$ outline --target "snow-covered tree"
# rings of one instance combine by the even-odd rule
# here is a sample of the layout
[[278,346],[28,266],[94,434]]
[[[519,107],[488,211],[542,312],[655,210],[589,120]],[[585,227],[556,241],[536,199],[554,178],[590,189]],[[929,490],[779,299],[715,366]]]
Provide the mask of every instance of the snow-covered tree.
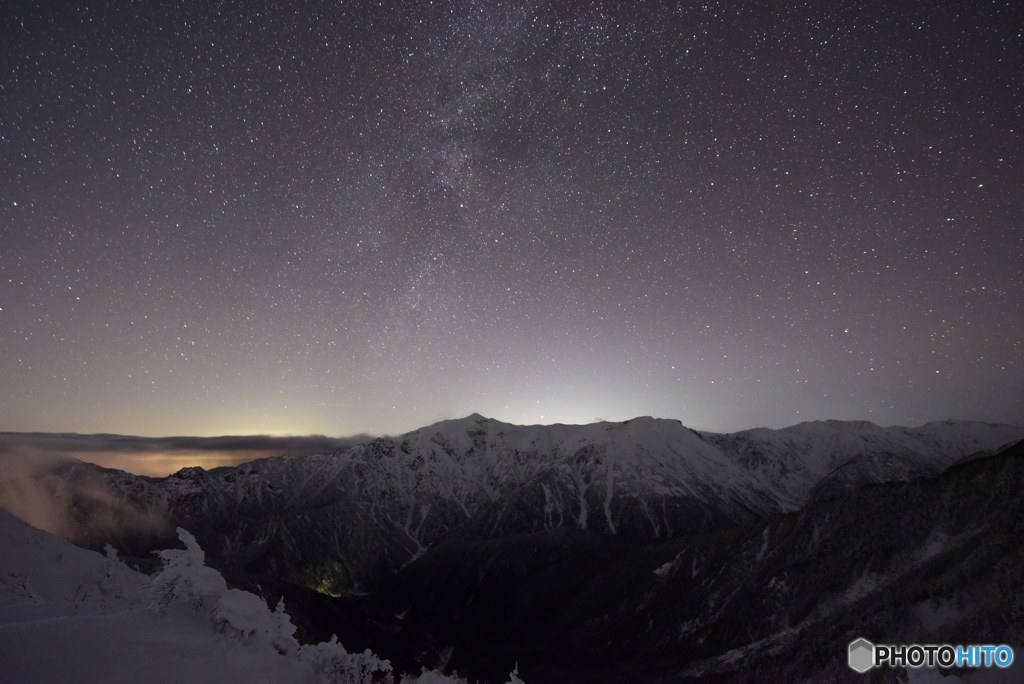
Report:
[[[205,554],[193,536],[181,527],[176,532],[186,548],[163,550],[158,553],[166,565],[154,578],[150,589],[151,605],[164,615],[175,605],[184,605],[194,611],[210,606],[207,616],[220,634],[258,651],[273,649],[278,655],[315,674],[323,684],[395,684],[396,680],[390,662],[375,655],[368,649],[361,653],[349,653],[335,636],[328,642],[300,646],[294,636],[296,628],[285,610],[283,599],[278,603],[276,610],[271,611],[263,599],[249,592],[237,589],[228,589],[222,575],[205,565]],[[433,671],[424,671],[418,676],[404,676],[397,680],[404,684],[469,684],[465,680]],[[116,552],[108,551],[105,567],[105,582],[118,584],[121,571],[131,572],[116,559]],[[517,677],[518,669],[511,672],[509,684],[525,684]]]
[[336,636],[332,636],[331,641],[301,647],[300,657],[311,664],[321,675],[325,684],[392,684],[394,680],[390,661],[380,659],[367,649],[362,653],[348,653],[342,644],[338,642]]
[[152,605],[164,613],[172,603],[179,602],[188,604],[195,611],[206,605],[215,604],[227,587],[223,577],[215,570],[205,565],[205,554],[193,536],[187,531],[179,527],[177,531],[179,538],[185,545],[185,550],[169,549],[159,551],[158,555],[163,559],[165,566],[154,578],[151,588]]

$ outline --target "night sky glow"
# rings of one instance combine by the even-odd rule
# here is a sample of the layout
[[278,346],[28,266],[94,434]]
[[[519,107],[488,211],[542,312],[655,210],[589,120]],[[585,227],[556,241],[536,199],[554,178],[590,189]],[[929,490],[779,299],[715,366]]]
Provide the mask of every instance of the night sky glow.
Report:
[[945,417],[1024,423],[1024,37],[1024,3],[1009,2],[544,2],[246,2],[36,3],[13,0],[0,22],[0,430],[103,432],[149,435],[396,433],[473,412],[513,423],[582,423],[647,415],[675,418],[694,428],[723,431],[833,418],[913,425]]

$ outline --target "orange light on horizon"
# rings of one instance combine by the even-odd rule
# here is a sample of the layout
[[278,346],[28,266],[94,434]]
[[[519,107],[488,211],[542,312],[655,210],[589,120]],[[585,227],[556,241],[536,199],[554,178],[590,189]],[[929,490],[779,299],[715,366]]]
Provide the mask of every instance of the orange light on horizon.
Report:
[[281,450],[199,451],[186,451],[137,452],[98,451],[88,452],[75,452],[73,455],[80,460],[98,465],[102,467],[121,470],[138,475],[152,477],[164,477],[185,468],[198,466],[206,470],[225,466],[230,467],[268,457],[281,455]]

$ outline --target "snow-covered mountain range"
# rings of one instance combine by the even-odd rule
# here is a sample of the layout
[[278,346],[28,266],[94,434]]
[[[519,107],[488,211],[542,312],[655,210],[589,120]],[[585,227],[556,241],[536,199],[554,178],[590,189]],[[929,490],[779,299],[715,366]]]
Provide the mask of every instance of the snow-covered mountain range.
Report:
[[917,477],[937,474],[956,462],[973,455],[987,454],[1024,438],[1024,428],[1008,425],[952,420],[933,422],[914,428],[896,426],[884,428],[869,422],[828,420],[803,423],[779,430],[760,428],[727,434],[702,433],[705,438],[770,490],[785,510],[795,510],[812,499],[826,497],[867,484],[907,480]]
[[[158,548],[164,561],[152,580],[101,556],[19,527],[0,511],[0,635],[11,637],[1,665],[20,662],[21,674],[37,671],[21,652],[59,633],[78,649],[121,649],[97,635],[106,624],[112,639],[161,661],[172,656],[148,644],[167,641],[216,669],[243,657],[304,682],[322,676],[324,659],[349,662],[344,648],[307,646],[345,629],[343,641],[393,659],[401,670],[442,668],[412,681],[447,681],[453,667],[488,682],[505,682],[518,660],[537,684],[559,681],[582,668],[586,682],[673,681],[682,670],[696,678],[725,676],[747,661],[770,681],[847,674],[840,657],[847,638],[971,640],[968,628],[991,623],[985,639],[1017,638],[1002,627],[1019,609],[999,601],[948,610],[944,607],[1019,581],[1022,452],[1024,428],[953,420],[909,429],[833,420],[727,434],[697,433],[676,421],[647,418],[587,425],[516,426],[474,415],[393,437],[372,439],[335,453],[271,458],[209,471],[190,467],[165,478],[148,478],[80,463],[51,463],[37,473],[38,491],[64,507],[62,533],[96,549],[109,540],[138,560]],[[271,602],[285,595],[307,647],[293,640],[291,622],[228,586],[255,591]],[[202,616],[186,609],[200,593],[209,606]],[[103,658],[75,659],[99,673]],[[16,486],[0,478],[0,502]],[[133,669],[109,681],[129,681],[142,675]],[[204,566],[199,547],[228,583]],[[776,651],[793,654],[783,665],[773,660]],[[159,611],[166,597],[179,609]]]
[[559,528],[586,529],[636,540],[662,538],[726,528],[774,513],[796,510],[809,501],[866,484],[936,474],[958,460],[1024,439],[1024,428],[962,421],[933,422],[918,428],[882,428],[870,423],[830,421],[801,424],[781,430],[756,429],[732,434],[697,433],[677,421],[642,417],[624,422],[583,425],[517,426],[475,415],[446,421],[399,436],[375,439],[340,452],[303,457],[283,456],[211,471],[191,467],[159,481],[110,470],[105,476],[114,489],[137,508],[156,512],[193,531],[219,564],[286,577],[290,581],[338,595],[367,590],[447,536],[487,538]]

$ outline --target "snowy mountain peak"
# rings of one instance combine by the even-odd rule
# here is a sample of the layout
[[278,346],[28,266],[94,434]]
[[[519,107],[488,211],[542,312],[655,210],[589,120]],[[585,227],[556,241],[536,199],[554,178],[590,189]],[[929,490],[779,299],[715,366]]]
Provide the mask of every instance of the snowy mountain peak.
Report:
[[914,477],[937,474],[956,461],[979,452],[992,451],[1024,438],[1024,428],[967,421],[932,422],[917,428],[895,426],[883,428],[869,421],[808,421],[778,430],[762,428],[724,435],[707,434],[707,439],[764,483],[789,507],[798,508],[815,496],[824,495],[875,482],[906,480]]
[[269,458],[232,468],[188,468],[159,481],[111,471],[102,476],[136,510],[154,511],[174,525],[192,530],[212,558],[295,570],[289,581],[336,594],[356,593],[412,561],[437,544],[452,537],[485,539],[569,528],[637,540],[678,536],[728,527],[777,512],[797,510],[812,499],[828,498],[864,485],[936,474],[960,459],[1024,438],[1022,428],[961,422],[929,424],[920,428],[882,427],[866,422],[836,421],[809,422],[779,430],[760,428],[732,434],[697,433],[676,420],[644,416],[627,421],[572,425],[513,425],[475,414],[396,436],[373,439],[333,453]]
[[869,421],[847,421],[832,419],[820,421],[808,421],[802,422],[789,428],[783,428],[783,430],[802,431],[810,432],[822,430],[829,430],[839,432],[871,432],[884,429],[874,423]]

